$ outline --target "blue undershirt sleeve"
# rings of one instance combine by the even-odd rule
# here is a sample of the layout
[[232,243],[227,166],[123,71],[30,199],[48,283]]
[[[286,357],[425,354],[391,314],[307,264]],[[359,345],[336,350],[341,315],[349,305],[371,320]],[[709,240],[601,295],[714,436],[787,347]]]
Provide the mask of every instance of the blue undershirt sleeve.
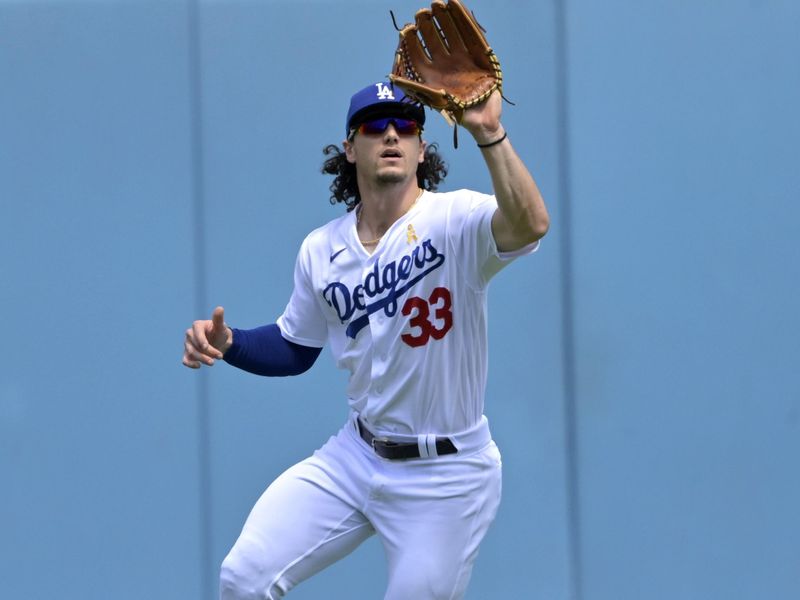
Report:
[[314,363],[321,352],[321,348],[309,347],[290,342],[283,337],[277,324],[271,324],[248,330],[233,329],[233,343],[224,356],[224,361],[233,366],[258,375],[267,376],[281,376],[298,375],[308,370]]

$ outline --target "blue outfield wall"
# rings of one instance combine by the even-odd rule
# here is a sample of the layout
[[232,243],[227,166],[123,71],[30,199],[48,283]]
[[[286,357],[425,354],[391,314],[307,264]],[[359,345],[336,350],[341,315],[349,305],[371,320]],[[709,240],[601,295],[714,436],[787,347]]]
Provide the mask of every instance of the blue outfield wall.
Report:
[[[221,304],[230,323],[246,328],[275,320],[288,300],[296,251],[306,232],[341,213],[328,203],[328,179],[319,174],[324,144],[341,142],[348,95],[390,69],[395,40],[389,9],[405,22],[422,3],[398,1],[0,1],[0,302],[6,334],[0,355],[0,575],[4,598],[215,599],[217,569],[257,497],[274,477],[325,441],[345,420],[344,378],[325,351],[311,372],[299,378],[264,380],[221,365],[201,374],[180,366],[183,330]],[[505,463],[501,511],[481,550],[468,597],[564,600],[788,600],[800,596],[800,472],[796,465],[800,450],[800,273],[794,244],[799,196],[800,4],[780,0],[688,3],[470,1],[503,64],[508,98],[504,119],[515,147],[534,173],[550,206],[553,226],[537,255],[515,262],[491,284],[488,414]],[[293,591],[291,598],[380,598],[386,577],[381,545],[372,538],[348,558]],[[430,114],[426,136],[438,143],[451,168],[444,188],[491,189],[480,155],[464,134],[458,151],[443,120]]]
[[800,505],[800,369],[799,320],[800,272],[792,230],[799,214],[800,64],[800,5],[791,1],[733,2],[604,3],[568,2],[572,196],[576,419],[581,535],[581,573],[585,600],[624,598],[675,599],[800,598],[800,519],[792,507]]

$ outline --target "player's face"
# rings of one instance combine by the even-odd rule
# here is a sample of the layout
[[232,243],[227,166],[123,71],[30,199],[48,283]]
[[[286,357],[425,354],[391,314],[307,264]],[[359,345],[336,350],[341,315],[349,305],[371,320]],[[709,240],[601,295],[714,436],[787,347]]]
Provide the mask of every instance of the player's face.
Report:
[[365,177],[384,184],[400,183],[416,176],[417,166],[424,160],[425,142],[420,139],[421,128],[414,122],[402,119],[376,119],[360,126],[345,143],[345,149],[348,160],[356,165],[360,177]]

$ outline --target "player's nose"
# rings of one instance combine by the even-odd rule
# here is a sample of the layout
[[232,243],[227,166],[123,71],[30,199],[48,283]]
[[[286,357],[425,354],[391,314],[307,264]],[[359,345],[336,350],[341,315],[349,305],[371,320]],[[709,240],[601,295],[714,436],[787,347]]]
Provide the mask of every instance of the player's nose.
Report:
[[394,124],[390,122],[387,127],[383,134],[385,142],[389,143],[391,141],[399,141],[399,135],[396,130]]

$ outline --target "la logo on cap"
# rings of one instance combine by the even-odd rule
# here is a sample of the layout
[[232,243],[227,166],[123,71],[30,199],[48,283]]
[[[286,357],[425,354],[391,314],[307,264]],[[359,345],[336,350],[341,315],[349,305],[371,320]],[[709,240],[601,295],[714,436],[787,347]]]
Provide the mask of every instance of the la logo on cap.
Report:
[[389,86],[384,85],[384,84],[380,82],[375,84],[378,89],[377,95],[378,99],[383,100],[395,100],[392,90]]

